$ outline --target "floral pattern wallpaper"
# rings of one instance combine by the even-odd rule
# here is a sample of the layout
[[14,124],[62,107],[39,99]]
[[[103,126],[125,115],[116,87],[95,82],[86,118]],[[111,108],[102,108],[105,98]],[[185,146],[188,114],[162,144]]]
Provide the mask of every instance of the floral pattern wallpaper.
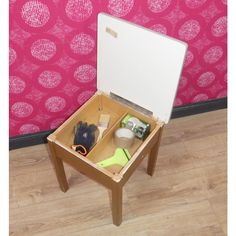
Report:
[[10,136],[14,136],[43,131],[53,129],[57,127],[95,93],[96,89],[96,41],[97,13],[104,12],[125,19],[153,30],[179,39],[187,42],[189,46],[175,102],[176,106],[219,98],[227,96],[227,0],[9,0],[10,20],[9,64],[10,68],[9,80],[10,106]]

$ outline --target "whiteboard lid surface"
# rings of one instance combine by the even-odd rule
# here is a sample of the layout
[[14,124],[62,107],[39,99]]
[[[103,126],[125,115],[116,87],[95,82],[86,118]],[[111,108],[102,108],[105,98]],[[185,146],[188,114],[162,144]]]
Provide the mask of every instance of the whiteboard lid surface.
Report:
[[152,112],[155,117],[167,124],[170,118],[179,81],[187,48],[187,44],[178,40],[158,33],[118,18],[113,17],[101,12],[98,17],[98,42],[97,65],[97,89],[107,93],[111,92],[132,102]]

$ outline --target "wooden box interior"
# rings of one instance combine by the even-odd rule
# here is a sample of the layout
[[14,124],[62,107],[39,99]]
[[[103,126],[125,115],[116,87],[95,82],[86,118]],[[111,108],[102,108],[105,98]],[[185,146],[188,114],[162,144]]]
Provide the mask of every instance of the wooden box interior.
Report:
[[[104,94],[95,94],[92,99],[77,111],[75,116],[60,129],[56,136],[61,145],[70,148],[72,147],[74,136],[74,126],[80,121],[86,122],[89,124],[93,124],[97,125],[101,114],[110,114],[110,119],[108,129],[104,132],[103,137],[100,141],[95,144],[85,158],[76,152],[75,154],[87,159],[94,163],[107,159],[113,155],[117,147],[114,143],[113,136],[116,129],[120,127],[120,122],[127,114],[131,114],[144,121],[151,125],[151,132],[156,128],[157,122],[154,118],[143,114],[115,100]],[[138,148],[142,145],[143,141],[135,137],[135,143],[128,149],[131,156],[135,153]],[[119,173],[123,167],[118,165],[114,165],[111,167],[107,167],[106,169],[113,174]]]

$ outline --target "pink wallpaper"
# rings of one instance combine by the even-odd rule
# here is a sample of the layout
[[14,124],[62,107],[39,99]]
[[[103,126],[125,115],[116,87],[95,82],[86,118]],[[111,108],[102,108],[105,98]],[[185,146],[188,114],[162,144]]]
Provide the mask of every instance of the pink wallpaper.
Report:
[[10,0],[10,48],[9,52],[10,74],[10,136],[32,133],[55,128],[59,125],[96,92],[96,34],[97,14],[101,11],[123,18],[164,34],[172,36],[187,42],[189,46],[177,95],[175,106],[224,97],[227,95],[227,9],[226,0],[52,0]]

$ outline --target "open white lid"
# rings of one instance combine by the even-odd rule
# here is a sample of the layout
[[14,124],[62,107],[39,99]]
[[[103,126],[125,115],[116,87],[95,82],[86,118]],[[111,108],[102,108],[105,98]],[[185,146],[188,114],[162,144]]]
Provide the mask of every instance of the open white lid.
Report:
[[104,13],[100,13],[98,17],[98,42],[97,65],[97,89],[107,93],[111,92],[136,104],[152,112],[155,117],[168,124],[171,114],[174,100],[180,77],[187,48],[187,44],[176,39],[163,35],[142,27],[118,18],[113,17]]

